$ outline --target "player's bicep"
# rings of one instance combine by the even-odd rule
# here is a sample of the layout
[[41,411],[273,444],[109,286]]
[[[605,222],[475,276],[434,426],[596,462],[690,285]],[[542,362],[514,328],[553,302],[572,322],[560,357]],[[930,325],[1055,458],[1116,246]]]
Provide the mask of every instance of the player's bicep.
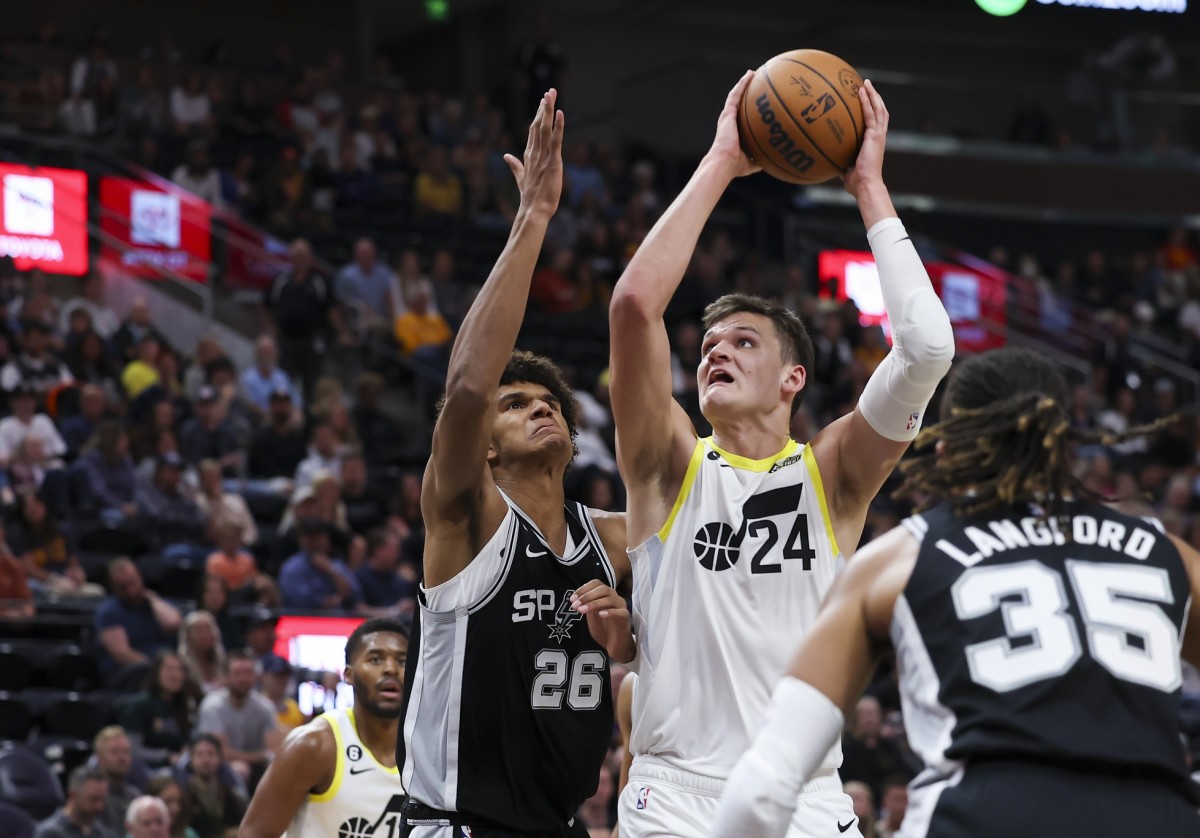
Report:
[[255,792],[238,833],[238,838],[279,838],[288,827],[295,814],[310,793],[324,792],[333,780],[336,757],[332,734],[325,725],[323,729],[306,725],[291,732],[286,739],[279,753],[267,770]]
[[1192,607],[1187,610],[1187,621],[1183,627],[1181,654],[1184,660],[1196,667],[1200,667],[1200,609],[1196,604],[1200,599],[1200,554],[1188,544],[1171,535],[1172,541],[1179,551],[1189,578]]
[[430,457],[423,485],[423,512],[438,517],[451,517],[469,507],[481,490],[488,474],[487,459],[493,415],[490,401],[479,396],[448,393],[434,428]]

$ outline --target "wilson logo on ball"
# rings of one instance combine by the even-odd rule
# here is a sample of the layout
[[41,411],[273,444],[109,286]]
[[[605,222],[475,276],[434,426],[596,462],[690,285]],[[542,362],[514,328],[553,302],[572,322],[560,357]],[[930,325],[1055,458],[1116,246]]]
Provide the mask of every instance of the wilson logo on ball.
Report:
[[796,140],[791,136],[769,105],[768,97],[765,93],[755,101],[762,122],[769,127],[769,145],[779,152],[780,162],[785,163],[798,172],[806,172],[814,165],[815,159],[797,146]]

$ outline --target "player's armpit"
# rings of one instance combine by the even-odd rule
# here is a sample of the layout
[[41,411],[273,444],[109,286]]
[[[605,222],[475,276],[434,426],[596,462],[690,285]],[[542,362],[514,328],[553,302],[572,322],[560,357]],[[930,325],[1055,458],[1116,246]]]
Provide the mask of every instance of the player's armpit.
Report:
[[332,782],[336,763],[336,744],[328,723],[322,720],[317,720],[294,730],[287,736],[276,758],[267,770],[257,788],[238,832],[238,838],[279,838],[289,826],[296,812],[310,793],[320,793],[326,790]]

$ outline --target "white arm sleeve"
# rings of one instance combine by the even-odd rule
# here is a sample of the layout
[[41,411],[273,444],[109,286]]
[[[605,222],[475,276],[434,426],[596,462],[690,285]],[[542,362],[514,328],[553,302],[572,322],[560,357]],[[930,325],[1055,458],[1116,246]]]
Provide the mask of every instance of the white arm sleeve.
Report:
[[818,768],[841,733],[843,718],[841,711],[821,692],[805,682],[790,676],[778,683],[767,712],[767,718],[753,745],[738,761],[725,784],[712,832],[713,836],[751,838],[783,838],[787,833],[801,787]]
[[938,384],[948,371],[954,356],[954,337],[949,318],[900,219],[893,217],[875,223],[867,234],[877,264],[885,308],[891,324],[893,347],[871,376],[859,401],[858,408],[874,430],[892,441],[911,441],[918,434],[925,409]]

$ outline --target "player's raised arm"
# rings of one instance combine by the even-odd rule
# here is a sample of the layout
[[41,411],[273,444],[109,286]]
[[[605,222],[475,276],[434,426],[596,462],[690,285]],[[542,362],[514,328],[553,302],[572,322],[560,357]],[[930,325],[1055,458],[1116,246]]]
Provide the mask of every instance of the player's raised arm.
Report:
[[[719,118],[715,139],[693,176],[650,231],[615,286],[610,306],[611,346],[611,374],[610,393],[617,432],[617,456],[622,476],[633,493],[658,481],[668,510],[685,472],[695,437],[690,421],[672,398],[669,340],[662,317],[686,270],[704,226],[720,198],[733,179],[757,170],[740,149],[736,115],[743,91],[754,75],[748,71],[730,92]],[[630,506],[629,530],[631,543],[638,543],[659,528],[665,518],[662,509]]]
[[882,99],[869,81],[859,91],[866,131],[855,166],[845,175],[845,188],[856,198],[878,269],[884,303],[892,329],[893,347],[871,376],[854,411],[830,425],[812,441],[813,451],[821,471],[838,542],[848,557],[861,535],[866,508],[920,430],[922,418],[939,382],[949,370],[955,351],[952,326],[923,265],[892,204],[881,174],[889,116]]
[[[530,128],[523,160],[505,155],[522,195],[508,242],[462,324],[451,351],[444,404],[434,431],[431,455],[422,492],[422,512],[432,529],[442,523],[453,526],[464,522],[486,504],[504,506],[490,479],[487,457],[495,391],[513,349],[525,313],[532,276],[550,218],[557,208],[562,186],[562,141],[565,116],[555,108],[557,91],[551,90],[544,95]],[[477,551],[426,551],[425,584],[436,585],[456,575]]]

